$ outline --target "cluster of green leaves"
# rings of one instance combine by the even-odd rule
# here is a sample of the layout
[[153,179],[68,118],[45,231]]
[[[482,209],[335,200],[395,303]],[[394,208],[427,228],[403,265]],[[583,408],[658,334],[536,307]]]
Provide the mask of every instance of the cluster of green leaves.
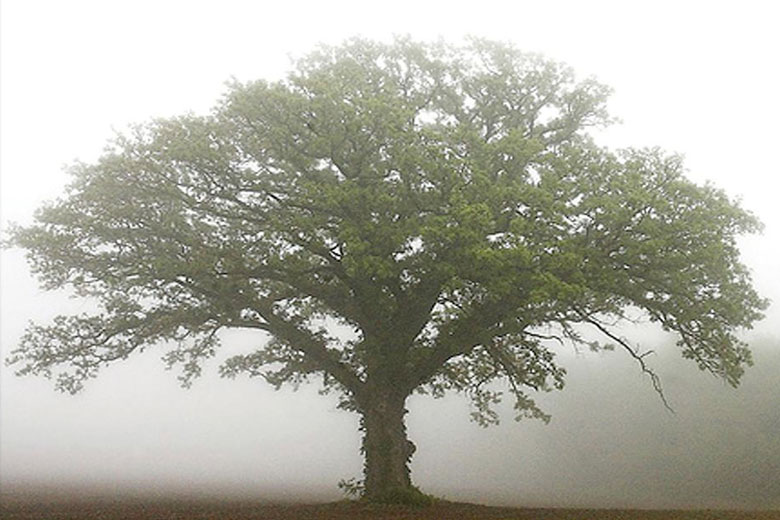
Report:
[[369,394],[462,391],[473,396],[476,419],[485,424],[498,420],[491,407],[500,397],[488,383],[507,379],[520,416],[545,417],[524,390],[561,388],[565,372],[554,363],[552,346],[565,337],[579,342],[578,324],[592,325],[642,358],[609,330],[608,320],[621,318],[627,308],[639,308],[679,336],[685,355],[735,385],[750,357],[734,331],[760,318],[763,305],[739,260],[734,236],[759,229],[757,220],[714,187],[696,185],[685,178],[679,158],[654,150],[611,152],[593,144],[587,128],[611,122],[605,106],[609,90],[594,80],[576,81],[569,68],[501,44],[477,39],[462,47],[398,40],[390,44],[354,40],[337,47],[324,47],[302,59],[284,81],[235,83],[211,114],[154,121],[117,140],[97,164],[73,166],[74,181],[64,198],[38,211],[35,225],[11,230],[11,241],[27,249],[34,270],[47,288],[68,286],[103,303],[103,314],[59,319],[51,326],[32,325],[10,362],[22,364],[21,372],[58,376],[61,388],[74,391],[102,365],[153,343],[171,342],[170,364],[183,363],[185,383],[199,372],[199,361],[215,353],[222,328],[241,327],[262,330],[274,339],[250,354],[229,359],[222,369],[226,376],[245,371],[278,385],[322,373],[327,387],[343,391],[345,407],[360,408]]

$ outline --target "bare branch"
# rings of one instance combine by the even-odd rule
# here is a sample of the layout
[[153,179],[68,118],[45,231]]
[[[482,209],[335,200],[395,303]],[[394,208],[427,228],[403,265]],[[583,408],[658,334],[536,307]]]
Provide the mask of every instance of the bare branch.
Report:
[[654,389],[659,396],[665,406],[671,413],[675,413],[674,409],[670,406],[663,391],[660,379],[656,373],[646,365],[644,358],[653,352],[652,350],[642,353],[635,349],[624,339],[617,336],[610,331],[598,320],[577,309],[578,313],[584,321],[592,325],[605,335],[620,345],[639,364],[642,371],[650,377]]

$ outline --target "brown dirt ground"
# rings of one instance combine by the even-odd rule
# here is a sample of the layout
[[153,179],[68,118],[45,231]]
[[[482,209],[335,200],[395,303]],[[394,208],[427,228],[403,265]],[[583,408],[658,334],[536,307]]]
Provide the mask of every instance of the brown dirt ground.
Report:
[[640,510],[534,509],[509,508],[443,501],[437,501],[433,506],[422,508],[374,505],[348,501],[320,504],[271,504],[247,500],[206,500],[162,498],[57,495],[4,492],[0,496],[0,520],[135,520],[148,519],[171,520],[430,520],[691,520],[780,520],[780,511],[664,511]]

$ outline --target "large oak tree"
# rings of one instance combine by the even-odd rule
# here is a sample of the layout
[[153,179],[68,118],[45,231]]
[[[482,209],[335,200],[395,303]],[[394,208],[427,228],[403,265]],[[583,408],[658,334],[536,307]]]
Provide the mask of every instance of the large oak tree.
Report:
[[611,122],[605,107],[608,89],[594,80],[577,81],[567,67],[495,42],[475,40],[466,45],[422,44],[401,38],[390,44],[359,40],[317,50],[300,61],[284,81],[234,83],[210,115],[156,120],[118,138],[95,164],[76,164],[66,195],[38,211],[34,225],[12,228],[8,241],[26,249],[34,271],[46,289],[68,287],[101,303],[97,314],[59,317],[50,325],[31,325],[10,358],[21,373],[51,376],[61,390],[75,392],[103,366],[154,344],[168,344],[167,363],[182,365],[185,384],[200,371],[200,361],[217,353],[221,329],[244,328],[265,333],[255,352],[229,358],[220,369],[227,377],[245,372],[278,386],[320,375],[327,389],[339,392],[342,406],[362,416],[365,497],[380,501],[414,494],[408,464],[414,449],[404,427],[405,403],[411,393],[464,392],[473,399],[474,417],[485,425],[498,419],[492,407],[503,389],[515,399],[518,416],[547,418],[527,392],[563,387],[564,370],[555,364],[553,350],[561,341],[588,342],[583,329],[590,327],[631,354],[661,390],[641,354],[612,328],[636,309],[678,336],[682,355],[736,386],[751,355],[735,333],[760,318],[765,303],[753,290],[747,270],[739,261],[735,236],[759,229],[757,220],[715,187],[686,180],[680,158],[655,150],[611,151],[596,145],[586,130]]

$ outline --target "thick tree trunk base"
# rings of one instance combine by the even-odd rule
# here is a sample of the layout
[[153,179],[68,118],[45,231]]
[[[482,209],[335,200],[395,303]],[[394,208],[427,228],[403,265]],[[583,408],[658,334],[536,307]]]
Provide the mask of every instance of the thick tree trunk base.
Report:
[[404,406],[406,398],[393,398],[384,396],[370,401],[362,411],[361,429],[364,433],[362,449],[365,459],[364,499],[372,502],[383,503],[398,503],[416,505],[428,505],[431,499],[413,486],[410,477],[409,462],[415,450],[414,444],[408,440],[403,416],[408,412]]

